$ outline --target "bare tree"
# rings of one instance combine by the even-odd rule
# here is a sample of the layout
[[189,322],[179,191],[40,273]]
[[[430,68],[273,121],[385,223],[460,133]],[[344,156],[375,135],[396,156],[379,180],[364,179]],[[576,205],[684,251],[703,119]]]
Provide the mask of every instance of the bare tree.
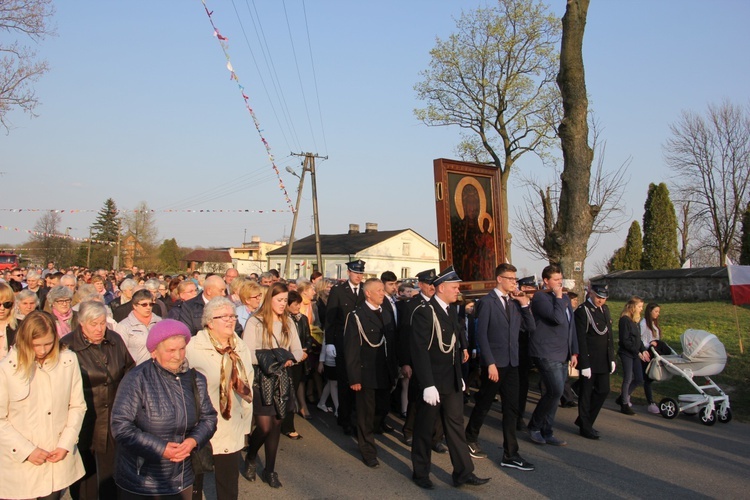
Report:
[[[563,107],[563,119],[558,128],[563,154],[564,167],[561,176],[561,186],[556,219],[551,227],[545,229],[546,233],[543,245],[550,262],[560,265],[566,276],[575,280],[575,291],[581,295],[583,291],[584,264],[587,254],[588,242],[592,232],[593,225],[602,207],[590,202],[591,184],[591,167],[594,150],[589,146],[588,106],[582,50],[589,0],[568,0],[565,14],[562,19],[562,36],[559,73],[556,80],[561,92]],[[553,221],[551,214],[546,220]]]
[[[32,85],[49,69],[46,61],[36,59],[36,52],[17,40],[9,43],[0,42],[0,126],[9,132],[10,126],[7,114],[14,108],[18,108],[35,117],[35,109],[39,103]],[[54,12],[52,0],[1,0],[0,5],[0,33],[8,33],[25,37],[35,43],[54,33],[47,23]]]
[[721,105],[710,104],[705,116],[684,110],[678,121],[670,126],[672,136],[664,145],[665,160],[675,174],[677,191],[684,202],[688,202],[696,209],[696,217],[704,226],[707,240],[714,249],[718,265],[724,265],[727,254],[736,252],[738,241],[738,227],[748,200],[748,185],[750,181],[750,108],[725,101]]
[[[131,248],[126,249],[129,253],[133,260],[133,264],[145,269],[156,269],[159,263],[157,246],[158,240],[158,229],[154,220],[153,212],[148,206],[146,202],[141,202],[132,213],[127,214],[124,219],[125,225],[125,238],[130,241]],[[127,236],[132,236],[131,240]]]
[[464,139],[458,147],[458,153],[464,159],[495,165],[501,172],[501,206],[506,254],[510,258],[510,238],[508,219],[507,184],[513,165],[525,153],[532,152],[542,156],[553,141],[555,117],[559,114],[560,94],[554,83],[558,61],[557,45],[560,37],[559,21],[539,0],[498,0],[496,7],[479,9],[462,15],[457,21],[457,32],[445,40],[438,39],[431,53],[430,68],[422,72],[423,81],[415,86],[419,99],[428,102],[425,108],[415,110],[416,116],[429,126],[456,125],[469,132],[462,134]]
[[[520,185],[527,187],[527,192],[524,196],[524,206],[514,208],[516,214],[515,223],[521,235],[519,246],[527,252],[544,260],[550,260],[550,256],[544,246],[545,239],[552,230],[557,219],[561,185],[561,172],[555,164],[551,181],[543,182],[536,178],[528,176],[524,177]],[[587,255],[595,249],[602,234],[607,234],[617,231],[630,218],[621,202],[627,182],[626,174],[632,159],[630,157],[614,170],[605,169],[606,142],[598,143],[598,125],[592,123],[593,148],[596,152],[597,161],[590,187],[589,200],[590,205],[601,207],[596,213],[592,227],[592,237],[588,240]]]
[[45,264],[50,261],[54,261],[60,265],[67,265],[71,259],[72,245],[62,227],[62,218],[59,213],[52,211],[47,211],[38,219],[34,226],[35,234],[31,235],[29,246],[36,248],[35,255],[38,264]]

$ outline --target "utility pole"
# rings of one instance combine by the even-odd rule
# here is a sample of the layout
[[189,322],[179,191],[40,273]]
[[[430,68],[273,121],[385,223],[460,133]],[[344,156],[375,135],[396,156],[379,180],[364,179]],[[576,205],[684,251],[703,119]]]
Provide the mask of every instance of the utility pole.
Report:
[[113,261],[113,269],[116,270],[120,268],[119,261],[120,255],[121,233],[121,226],[122,218],[117,217],[117,221],[118,227],[117,233],[116,252]]
[[[320,156],[309,152],[302,154],[291,153],[295,156],[304,156],[305,160],[303,166],[303,175],[305,170],[309,171],[311,176],[313,203],[313,211],[316,247],[317,270],[325,275],[322,262],[318,208],[315,159],[319,158],[327,160],[328,156]],[[291,237],[288,253],[289,258],[291,254]],[[295,223],[297,213],[295,211]],[[298,199],[298,207],[299,205],[299,197]]]
[[287,248],[287,252],[283,274],[286,279],[290,278],[290,264],[296,226],[298,219],[299,211],[301,200],[305,174],[307,172],[308,158],[305,156],[301,177],[289,165],[286,169],[289,173],[299,178],[300,179],[297,196],[296,204],[291,231]]
[[91,252],[92,236],[92,228],[90,227],[88,244],[88,248],[86,266],[88,268],[90,268],[90,256]]

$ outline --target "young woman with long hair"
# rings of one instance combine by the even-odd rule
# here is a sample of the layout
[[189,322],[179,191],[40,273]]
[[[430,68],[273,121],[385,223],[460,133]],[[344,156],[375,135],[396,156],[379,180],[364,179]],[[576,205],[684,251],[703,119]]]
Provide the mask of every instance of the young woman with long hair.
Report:
[[639,324],[644,303],[640,297],[632,296],[624,307],[619,320],[619,346],[618,353],[623,371],[623,380],[620,395],[616,402],[621,405],[621,413],[628,415],[635,415],[630,402],[630,396],[636,387],[643,383],[643,372],[641,361],[648,362],[650,358],[649,354],[641,340]]

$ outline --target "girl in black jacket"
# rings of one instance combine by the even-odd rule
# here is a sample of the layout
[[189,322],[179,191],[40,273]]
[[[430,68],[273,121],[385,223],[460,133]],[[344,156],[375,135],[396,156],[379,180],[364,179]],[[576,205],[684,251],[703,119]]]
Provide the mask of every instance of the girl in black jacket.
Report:
[[630,396],[636,387],[643,383],[643,373],[640,361],[649,361],[649,355],[641,341],[639,322],[644,303],[640,297],[634,296],[624,306],[619,322],[619,347],[618,351],[623,371],[623,379],[621,393],[616,402],[621,405],[621,413],[628,415],[635,415],[630,402]]

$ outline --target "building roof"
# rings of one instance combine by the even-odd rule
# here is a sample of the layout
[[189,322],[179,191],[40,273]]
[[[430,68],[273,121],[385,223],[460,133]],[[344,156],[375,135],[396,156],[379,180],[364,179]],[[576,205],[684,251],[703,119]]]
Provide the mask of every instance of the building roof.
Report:
[[[361,232],[350,234],[346,233],[333,235],[320,235],[321,253],[328,255],[351,255],[356,254],[366,249],[412,229],[401,229],[399,230],[365,232]],[[314,234],[293,242],[293,253],[296,255],[309,255],[316,254],[316,245],[315,236]],[[285,255],[287,251],[287,244],[277,249],[267,252],[267,255]]]
[[695,268],[655,270],[632,270],[618,271],[604,275],[601,275],[591,278],[591,282],[600,281],[605,281],[608,279],[660,279],[683,278],[692,278],[696,277],[709,278],[728,278],[727,267],[707,267],[705,268]]
[[186,255],[181,260],[188,262],[206,262],[227,263],[231,263],[232,260],[228,250],[202,250],[195,250]]

